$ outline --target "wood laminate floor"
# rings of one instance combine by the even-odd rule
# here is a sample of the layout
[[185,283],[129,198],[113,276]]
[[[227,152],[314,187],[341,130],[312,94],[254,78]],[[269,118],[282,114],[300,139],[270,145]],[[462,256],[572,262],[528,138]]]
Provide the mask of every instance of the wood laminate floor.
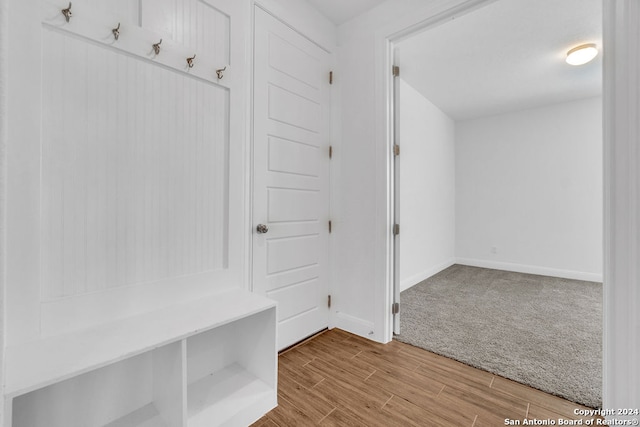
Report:
[[337,329],[323,333],[279,355],[278,407],[255,423],[253,427],[326,426],[445,426],[505,426],[505,419],[516,420],[522,424],[524,419],[578,420],[585,417],[575,415],[574,410],[587,408],[557,397],[415,347],[395,341],[385,345],[376,343]]

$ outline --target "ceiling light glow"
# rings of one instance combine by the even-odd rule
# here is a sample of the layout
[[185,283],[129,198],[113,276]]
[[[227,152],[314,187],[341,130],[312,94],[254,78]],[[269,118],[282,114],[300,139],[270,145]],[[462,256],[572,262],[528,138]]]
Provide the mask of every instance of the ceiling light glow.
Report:
[[571,65],[581,65],[585,64],[589,62],[597,56],[598,52],[596,44],[592,43],[588,43],[573,48],[567,52],[566,62]]

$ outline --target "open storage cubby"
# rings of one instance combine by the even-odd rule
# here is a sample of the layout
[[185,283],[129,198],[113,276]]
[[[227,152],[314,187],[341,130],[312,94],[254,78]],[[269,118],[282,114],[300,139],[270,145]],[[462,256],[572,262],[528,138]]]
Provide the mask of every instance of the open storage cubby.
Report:
[[[275,322],[275,310],[261,313],[191,337],[187,339],[187,377],[188,427],[212,427],[222,425],[247,425],[264,413],[264,409],[270,409],[271,393],[277,388],[276,379],[272,374],[274,364],[277,364],[277,356],[273,346],[275,339],[275,328],[271,327]],[[212,343],[230,343],[227,345],[212,345]],[[258,411],[250,411],[255,407]]]
[[274,301],[243,291],[232,291],[224,294],[173,307],[58,338],[52,338],[9,350],[8,367],[15,375],[9,378],[6,427],[150,427],[241,426],[250,424],[277,405],[276,307]]
[[[47,426],[52,427],[85,426],[122,426],[145,425],[162,426],[177,425],[162,420],[180,420],[182,416],[181,400],[175,400],[182,395],[182,352],[183,342],[177,342],[159,348],[34,391],[18,397],[13,401],[13,427]],[[134,423],[134,419],[147,422],[142,424]]]

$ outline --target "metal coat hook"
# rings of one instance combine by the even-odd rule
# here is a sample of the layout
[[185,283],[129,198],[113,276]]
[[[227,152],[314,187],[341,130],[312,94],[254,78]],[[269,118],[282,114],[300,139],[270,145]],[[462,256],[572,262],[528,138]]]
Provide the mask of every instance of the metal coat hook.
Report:
[[160,51],[160,46],[162,42],[162,39],[158,42],[159,43],[153,44],[153,48],[156,55],[158,55]]
[[69,22],[71,17],[72,17],[71,6],[72,8],[72,2],[69,2],[69,4],[68,8],[60,10],[65,17],[67,23]]
[[192,68],[194,64],[193,62],[194,58],[195,60],[196,54],[194,54],[193,57],[188,57],[186,60],[189,68]]
[[120,32],[119,34],[120,24],[121,26],[120,21],[117,26],[117,27],[112,29],[112,32],[116,41],[119,39]]
[[226,69],[227,68],[225,65],[225,67],[221,69],[217,69],[216,72],[218,80],[222,79],[224,77],[223,73]]

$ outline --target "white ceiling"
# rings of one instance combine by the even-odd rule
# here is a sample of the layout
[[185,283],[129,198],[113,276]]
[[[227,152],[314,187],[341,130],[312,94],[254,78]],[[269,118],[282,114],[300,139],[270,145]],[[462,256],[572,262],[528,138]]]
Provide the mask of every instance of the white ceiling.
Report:
[[340,25],[345,22],[369,10],[382,3],[387,0],[307,0],[312,5],[332,22],[336,25]]
[[564,62],[567,50],[581,43],[595,42],[600,50],[602,43],[602,19],[601,0],[499,0],[475,11],[430,29],[397,44],[402,78],[455,120],[463,120],[595,96],[602,93],[602,53],[588,65],[573,67]]

